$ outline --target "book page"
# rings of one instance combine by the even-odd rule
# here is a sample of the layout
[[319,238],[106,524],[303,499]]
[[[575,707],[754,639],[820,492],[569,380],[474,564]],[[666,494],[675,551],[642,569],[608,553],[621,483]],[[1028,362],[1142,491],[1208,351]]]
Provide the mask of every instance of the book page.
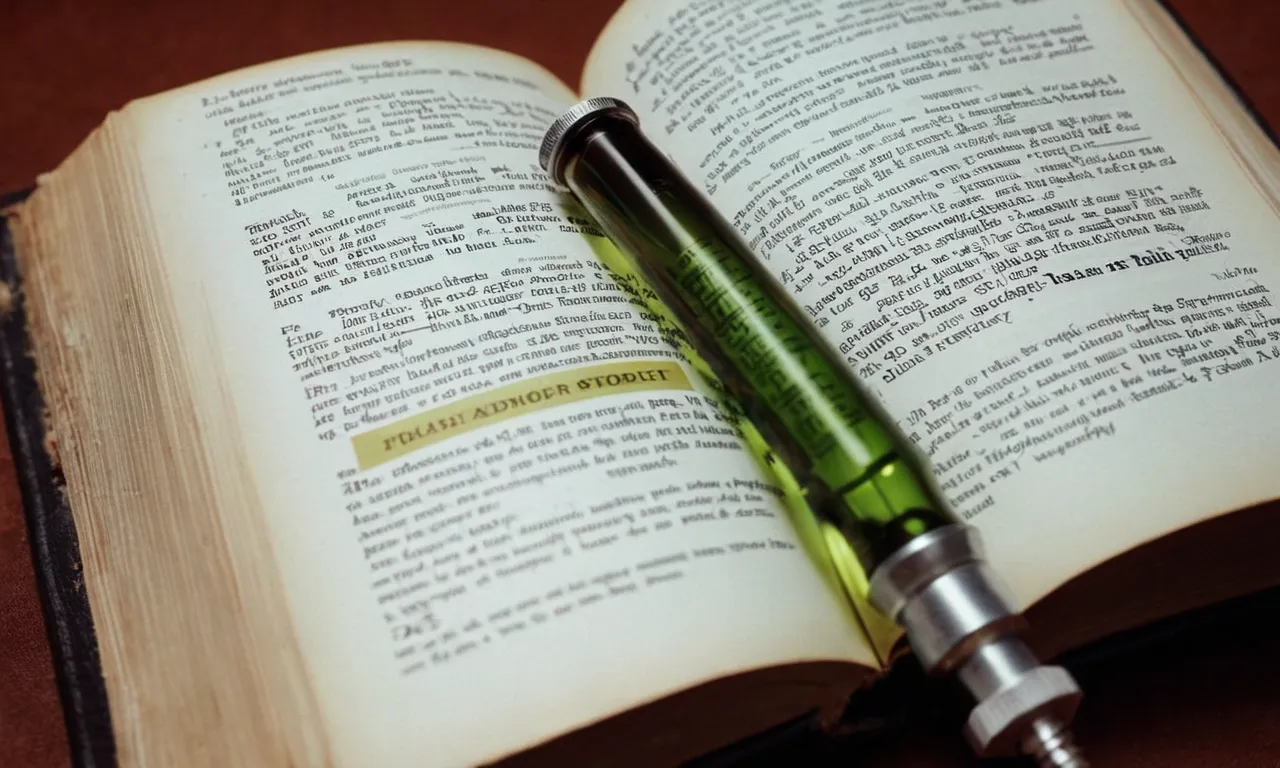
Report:
[[132,106],[147,192],[184,324],[183,338],[215,348],[223,370],[209,372],[211,395],[230,399],[237,414],[305,659],[340,765],[463,764],[492,760],[604,717],[717,677],[770,666],[820,660],[876,665],[850,613],[804,551],[772,486],[686,363],[660,341],[652,317],[616,284],[594,254],[604,240],[535,165],[541,132],[575,97],[546,71],[513,56],[463,45],[406,43],[370,46],[304,57],[209,81]]
[[981,529],[994,563],[1023,602],[1034,601],[1091,565],[1183,525],[1280,494],[1272,459],[1280,448],[1280,413],[1270,406],[1280,375],[1280,319],[1270,297],[1280,277],[1274,246],[1280,234],[1275,213],[1170,66],[1119,0],[814,2],[632,2],[624,7],[598,42],[584,75],[584,96],[614,95],[634,105],[647,131],[740,228],[825,334],[930,457],[957,511]]

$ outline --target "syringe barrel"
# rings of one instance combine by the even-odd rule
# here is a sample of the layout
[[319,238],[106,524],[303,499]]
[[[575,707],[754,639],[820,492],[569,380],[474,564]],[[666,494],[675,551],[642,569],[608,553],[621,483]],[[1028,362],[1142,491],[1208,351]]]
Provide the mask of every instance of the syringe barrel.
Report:
[[618,101],[601,99],[584,117],[569,118],[564,133],[549,132],[542,159],[554,178],[567,186],[677,318],[701,356],[775,446],[793,474],[812,485],[818,513],[841,530],[867,575],[913,537],[958,522],[909,442],[849,372],[847,366],[787,292],[767,270],[738,233],[696,187],[640,130],[634,114]]
[[1022,624],[1017,608],[985,560],[976,530],[962,523],[943,497],[922,457],[851,373],[848,364],[822,337],[819,330],[713,205],[640,130],[638,118],[624,102],[589,98],[564,114],[546,133],[539,162],[556,181],[567,186],[675,318],[699,357],[803,486],[810,510],[841,533],[865,578],[844,584],[904,628],[923,666],[937,672],[954,671],[978,701],[966,729],[979,754],[1067,755],[1080,766],[1062,724],[1071,721],[1081,692],[1065,669],[1041,666],[1017,636]]

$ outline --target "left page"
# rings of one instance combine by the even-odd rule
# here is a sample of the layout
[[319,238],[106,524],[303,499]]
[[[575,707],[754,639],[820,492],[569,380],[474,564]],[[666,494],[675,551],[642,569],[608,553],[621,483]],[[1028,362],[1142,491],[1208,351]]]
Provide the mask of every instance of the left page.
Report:
[[660,342],[651,318],[612,282],[593,252],[589,226],[535,165],[542,131],[575,96],[547,72],[514,56],[463,45],[404,42],[317,54],[202,83],[131,106],[146,189],[187,340],[211,346],[220,368],[209,376],[234,405],[306,663],[338,761],[342,765],[460,764],[491,760],[611,715],[707,681],[759,669],[812,662],[845,662],[851,671],[877,665],[850,613],[808,556],[773,489],[687,365]]

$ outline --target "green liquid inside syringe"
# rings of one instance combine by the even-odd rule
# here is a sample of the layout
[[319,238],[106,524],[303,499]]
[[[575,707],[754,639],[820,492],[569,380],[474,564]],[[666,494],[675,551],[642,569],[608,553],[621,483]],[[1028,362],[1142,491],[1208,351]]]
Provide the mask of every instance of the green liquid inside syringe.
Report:
[[583,204],[678,320],[699,355],[804,486],[813,512],[840,530],[866,574],[913,537],[955,521],[904,438],[851,377],[844,362],[835,355],[728,224],[628,122],[616,119],[586,140],[580,140],[565,167],[565,179]]

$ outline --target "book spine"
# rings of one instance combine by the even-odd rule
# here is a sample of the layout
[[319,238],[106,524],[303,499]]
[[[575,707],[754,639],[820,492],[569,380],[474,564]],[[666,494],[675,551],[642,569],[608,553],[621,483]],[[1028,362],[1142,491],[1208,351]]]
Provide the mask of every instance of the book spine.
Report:
[[[74,765],[84,768],[113,768],[117,763],[113,735],[92,615],[83,582],[80,556],[74,520],[62,489],[61,473],[47,450],[43,399],[37,384],[34,363],[30,355],[14,242],[7,217],[0,216],[0,277],[8,286],[13,301],[0,323],[0,397],[24,509],[39,591]],[[21,200],[22,193],[0,199],[0,210]]]

